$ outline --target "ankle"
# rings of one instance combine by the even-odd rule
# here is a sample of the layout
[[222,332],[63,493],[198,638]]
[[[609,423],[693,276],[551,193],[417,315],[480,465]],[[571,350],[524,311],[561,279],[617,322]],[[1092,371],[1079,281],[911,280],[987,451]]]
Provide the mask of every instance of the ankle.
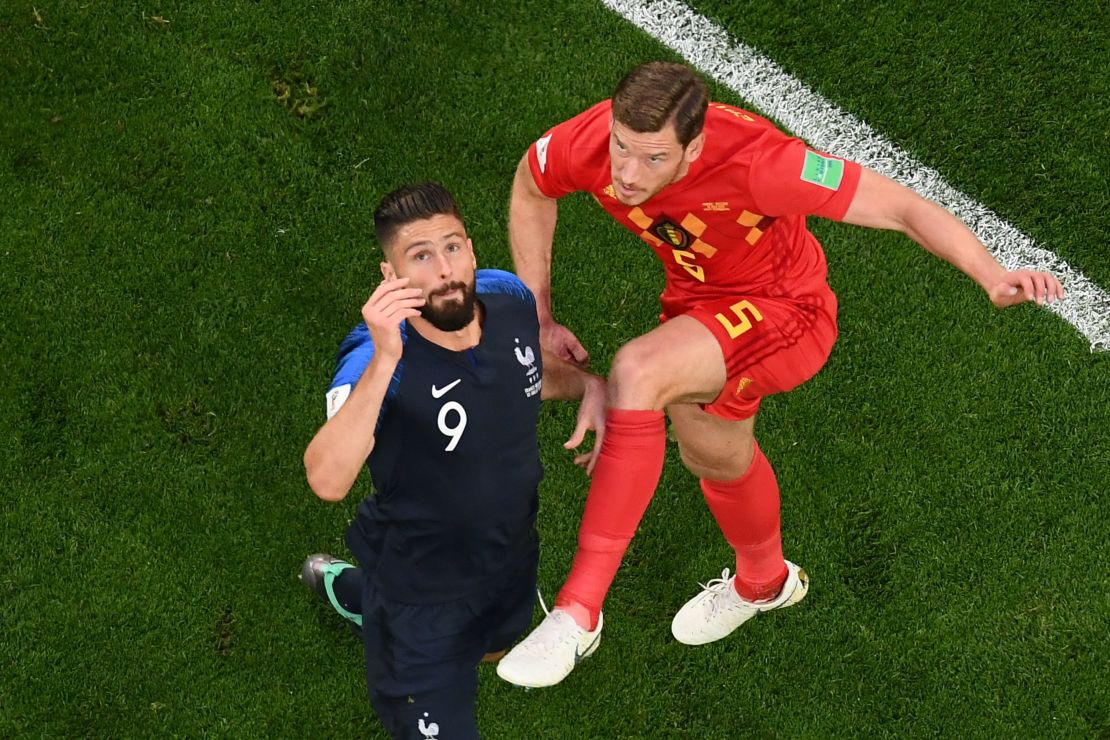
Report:
[[786,578],[779,582],[775,582],[754,587],[749,584],[742,584],[737,578],[733,583],[733,591],[740,599],[748,603],[759,604],[772,602],[780,597],[785,586]]
[[555,607],[570,615],[574,620],[578,626],[588,631],[594,631],[598,620],[596,616],[592,615],[588,607],[576,602],[559,603]]

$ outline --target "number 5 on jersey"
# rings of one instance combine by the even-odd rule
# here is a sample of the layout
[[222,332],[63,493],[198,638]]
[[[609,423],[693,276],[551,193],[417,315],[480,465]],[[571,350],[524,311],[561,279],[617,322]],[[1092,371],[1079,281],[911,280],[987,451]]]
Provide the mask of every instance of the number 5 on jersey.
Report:
[[732,318],[724,313],[719,313],[714,316],[726,329],[731,339],[735,339],[751,329],[754,323],[763,320],[762,314],[749,300],[742,300],[730,306],[730,311],[738,319],[738,323],[733,323]]

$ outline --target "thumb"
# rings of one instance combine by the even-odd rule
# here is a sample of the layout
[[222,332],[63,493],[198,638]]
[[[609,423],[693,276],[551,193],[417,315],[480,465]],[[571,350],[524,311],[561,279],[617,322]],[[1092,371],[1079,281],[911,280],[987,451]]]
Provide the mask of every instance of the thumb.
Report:
[[1004,302],[1009,302],[1005,299],[1011,299],[1018,295],[1019,291],[1019,287],[1005,283],[998,283],[991,292],[991,298],[995,303]]

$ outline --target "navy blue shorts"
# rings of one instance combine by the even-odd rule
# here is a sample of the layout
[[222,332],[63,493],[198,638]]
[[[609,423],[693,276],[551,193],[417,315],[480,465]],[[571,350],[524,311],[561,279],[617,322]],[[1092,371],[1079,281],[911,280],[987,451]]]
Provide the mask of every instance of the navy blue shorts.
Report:
[[531,624],[535,600],[538,557],[535,553],[478,592],[451,602],[422,605],[398,603],[387,599],[371,584],[365,589],[362,604],[364,648],[369,699],[383,724],[394,738],[437,739],[478,738],[475,716],[478,670],[483,655],[508,649]]

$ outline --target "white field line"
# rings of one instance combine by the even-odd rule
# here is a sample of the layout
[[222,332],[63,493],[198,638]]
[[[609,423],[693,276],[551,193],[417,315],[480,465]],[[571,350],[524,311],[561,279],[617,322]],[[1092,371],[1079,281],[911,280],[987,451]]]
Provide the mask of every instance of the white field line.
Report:
[[1090,343],[1092,351],[1110,351],[1110,295],[1054,253],[1040,245],[979,202],[950,186],[936,171],[906,154],[863,122],[842,111],[781,69],[777,64],[750,47],[730,38],[722,28],[677,0],[602,0],[603,4],[685,58],[693,67],[729,88],[753,106],[817,148],[848,158],[897,180],[953,212],[974,231],[1000,263],[1009,269],[1025,268],[1050,271],[1063,283],[1068,298],[1047,308],[1073,325]]

